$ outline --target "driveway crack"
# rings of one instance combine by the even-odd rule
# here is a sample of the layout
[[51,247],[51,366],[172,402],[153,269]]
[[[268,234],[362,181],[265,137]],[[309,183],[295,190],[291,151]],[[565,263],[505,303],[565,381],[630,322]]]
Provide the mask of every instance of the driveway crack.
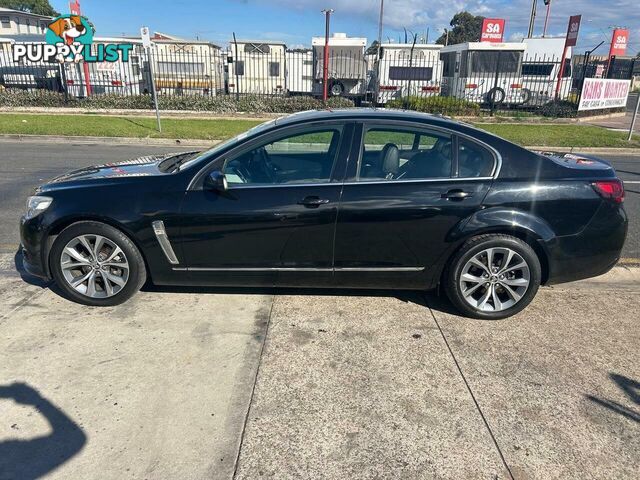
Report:
[[265,348],[267,341],[268,333],[270,328],[272,315],[276,297],[275,294],[272,299],[268,317],[264,332],[264,336],[260,350],[256,372],[254,378],[248,405],[242,428],[238,450],[234,464],[232,479],[236,478],[242,449],[247,425],[254,399],[257,382],[259,375]]
[[500,446],[489,424],[485,415],[482,410],[470,385],[466,378],[458,361],[448,341],[444,332],[436,318],[436,317],[432,310],[429,306],[429,310],[434,321],[450,354],[461,377],[465,385],[486,428],[505,468],[508,473],[511,480],[515,480],[512,472],[507,462]]

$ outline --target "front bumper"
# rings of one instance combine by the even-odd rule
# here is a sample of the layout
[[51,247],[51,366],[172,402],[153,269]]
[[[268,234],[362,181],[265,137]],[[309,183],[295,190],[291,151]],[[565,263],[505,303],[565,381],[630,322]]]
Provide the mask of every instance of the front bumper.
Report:
[[606,201],[600,207],[588,225],[578,234],[556,238],[547,246],[548,256],[548,277],[547,284],[555,284],[574,281],[601,275],[607,272],[618,262],[625,242],[628,225],[628,219],[626,213],[621,205]]
[[49,246],[47,240],[48,237],[42,221],[42,215],[28,220],[22,217],[20,223],[21,244],[20,249],[23,260],[23,266],[27,273],[46,280],[50,280],[50,272],[48,266],[48,252]]

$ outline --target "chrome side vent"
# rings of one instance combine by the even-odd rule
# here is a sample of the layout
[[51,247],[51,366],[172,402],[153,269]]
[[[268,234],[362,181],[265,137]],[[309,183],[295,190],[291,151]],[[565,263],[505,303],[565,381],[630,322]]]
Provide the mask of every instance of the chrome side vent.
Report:
[[166,229],[162,220],[152,221],[152,226],[156,237],[162,250],[166,257],[169,262],[174,265],[178,264],[179,262],[172,247],[169,239],[166,233]]

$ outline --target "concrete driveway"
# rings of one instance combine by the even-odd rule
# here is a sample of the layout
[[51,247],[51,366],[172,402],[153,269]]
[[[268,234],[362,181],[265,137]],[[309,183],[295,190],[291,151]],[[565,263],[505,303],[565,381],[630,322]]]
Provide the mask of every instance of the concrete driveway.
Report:
[[143,292],[119,308],[93,309],[68,302],[49,289],[25,283],[13,266],[13,258],[2,256],[0,279],[0,352],[0,478],[202,479],[207,478],[456,478],[634,478],[640,459],[640,336],[636,318],[640,305],[640,269],[621,269],[595,281],[544,289],[526,312],[505,321],[487,322],[460,318],[439,298],[414,293],[356,292],[265,292],[210,290]]

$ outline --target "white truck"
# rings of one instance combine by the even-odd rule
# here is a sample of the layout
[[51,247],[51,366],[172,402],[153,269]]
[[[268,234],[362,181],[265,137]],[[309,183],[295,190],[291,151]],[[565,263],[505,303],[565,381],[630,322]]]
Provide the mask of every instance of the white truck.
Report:
[[[328,80],[327,84],[329,96],[342,96],[354,98],[363,98],[367,92],[367,75],[368,67],[365,55],[365,50],[368,39],[360,37],[349,37],[344,33],[335,33],[329,38],[328,47]],[[312,37],[312,44],[314,60],[314,71],[313,94],[318,97],[323,95],[323,83],[324,55],[325,37]]]

